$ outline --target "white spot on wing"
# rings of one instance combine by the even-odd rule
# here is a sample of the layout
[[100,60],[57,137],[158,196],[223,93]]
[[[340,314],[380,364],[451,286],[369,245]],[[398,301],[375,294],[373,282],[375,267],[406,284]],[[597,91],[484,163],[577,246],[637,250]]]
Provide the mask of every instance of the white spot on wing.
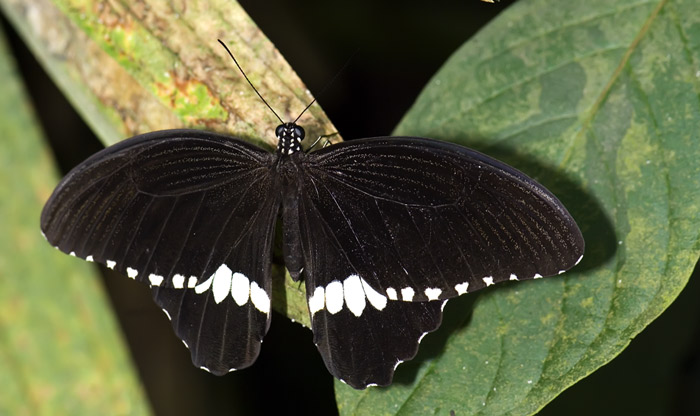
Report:
[[127,270],[127,276],[132,279],[134,279],[138,276],[138,272],[137,270],[130,267],[127,267],[126,272]]
[[387,295],[390,300],[398,300],[397,293],[395,289],[391,287],[390,287],[386,289],[386,291]]
[[[163,280],[163,276],[154,274],[153,273],[148,276],[151,285],[156,286],[160,286]],[[127,270],[128,272],[128,267]]]
[[257,282],[251,282],[250,287],[250,294],[251,300],[254,306],[262,313],[269,314],[270,310],[270,299],[268,295],[264,289],[258,286]]
[[412,301],[413,298],[415,293],[412,287],[406,287],[402,289],[401,290],[402,301]]
[[[364,279],[361,279],[362,285],[365,293],[371,305],[376,309],[382,311],[386,306],[387,302],[387,298],[378,292],[373,289]],[[393,295],[396,295],[395,290]]]
[[205,281],[201,283],[194,287],[196,294],[200,294],[208,290],[211,286],[212,282],[214,278],[214,274]]
[[345,303],[350,311],[357,317],[361,316],[366,304],[365,293],[362,286],[363,286],[359,276],[355,275],[351,275],[345,279],[343,283],[343,291]]
[[583,257],[583,255],[581,255],[575,263],[575,265],[579,264]]
[[237,305],[241,306],[245,304],[248,300],[251,292],[250,287],[250,282],[248,278],[241,273],[237,272],[232,275],[230,290],[231,288],[231,294],[233,298]]
[[68,254],[71,256],[76,257],[76,253],[73,251],[72,251]]
[[198,280],[196,276],[190,276],[188,280],[187,288],[195,288],[196,285]]
[[179,274],[175,274],[172,279],[172,283],[174,288],[179,289],[183,288],[185,278],[183,275]]
[[461,295],[465,293],[467,293],[469,284],[469,282],[466,282],[462,283],[455,285],[455,289],[459,295]]
[[441,294],[442,290],[438,288],[426,288],[424,292],[428,300],[437,300]]
[[538,279],[544,277],[538,273],[536,273],[533,277],[534,279]]
[[510,276],[509,280],[516,280],[517,282],[518,278],[517,275],[514,274],[510,274]]
[[310,312],[312,316],[317,312],[323,309],[325,301],[325,295],[323,287],[316,287],[314,291],[313,295],[308,298],[308,305]]
[[[217,304],[223,301],[228,295],[232,288],[231,279],[232,281],[232,271],[226,264],[222,264],[216,271],[213,275],[212,290],[214,299]],[[246,296],[247,299],[247,293]]]
[[91,255],[89,255],[84,259],[89,262],[93,262],[94,260],[93,256]]
[[106,266],[110,269],[114,269],[115,265],[116,267],[116,262],[112,260],[106,260]]
[[489,286],[494,284],[492,275],[487,277],[485,277],[482,279],[486,286]]
[[170,321],[172,320],[170,315],[168,311],[166,309],[162,308],[162,310]]
[[329,313],[333,314],[337,313],[342,309],[343,305],[343,285],[340,281],[336,280],[327,285],[325,292],[325,298],[326,308]]

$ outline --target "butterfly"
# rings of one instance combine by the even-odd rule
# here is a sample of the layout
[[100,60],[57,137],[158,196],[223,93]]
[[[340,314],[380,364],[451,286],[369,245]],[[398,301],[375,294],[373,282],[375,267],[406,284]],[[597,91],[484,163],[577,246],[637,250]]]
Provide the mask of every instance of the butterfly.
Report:
[[151,287],[155,301],[169,317],[176,334],[190,350],[194,364],[218,376],[253,365],[271,318],[271,265],[276,221],[281,215],[283,259],[293,281],[304,281],[315,343],[330,373],[354,388],[390,384],[397,365],[416,356],[421,337],[439,327],[446,300],[505,281],[534,279],[563,273],[582,260],[585,242],[573,218],[551,192],[518,170],[478,152],[452,143],[417,137],[378,137],[353,140],[306,152],[301,146],[306,132],[295,122],[283,122],[274,130],[279,143],[273,153],[234,137],[205,131],[180,129],[151,132],[133,137],[99,151],[69,172],[57,186],[41,213],[41,228],[46,240],[65,253],[102,264]]

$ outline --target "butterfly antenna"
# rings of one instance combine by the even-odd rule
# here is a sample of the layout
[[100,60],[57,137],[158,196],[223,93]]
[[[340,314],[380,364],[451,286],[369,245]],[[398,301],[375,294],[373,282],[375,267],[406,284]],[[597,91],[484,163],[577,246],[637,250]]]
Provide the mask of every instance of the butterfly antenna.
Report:
[[243,76],[258,96],[262,101],[278,119],[283,125],[285,123],[268,103],[262,96],[255,87],[249,79],[246,74],[241,67],[232,53],[223,41],[217,38],[218,41],[226,50]]
[[338,132],[334,132],[332,133],[318,136],[318,138],[310,145],[308,149],[312,149],[323,139],[325,139],[324,143],[322,147],[326,147],[331,144],[330,140],[328,138],[332,137],[339,134]]
[[[323,87],[318,95],[319,96],[323,95],[325,92],[334,82],[338,77],[347,67],[351,61],[358,53],[359,49],[358,49],[348,58],[344,64],[336,73],[330,81]],[[292,123],[296,123],[309,108],[317,101],[315,97],[304,109],[299,115]]]

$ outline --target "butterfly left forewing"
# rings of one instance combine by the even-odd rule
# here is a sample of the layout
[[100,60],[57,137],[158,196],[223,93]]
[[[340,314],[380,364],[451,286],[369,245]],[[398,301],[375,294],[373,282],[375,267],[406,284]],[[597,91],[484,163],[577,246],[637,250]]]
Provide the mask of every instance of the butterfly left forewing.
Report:
[[261,341],[270,324],[271,247],[275,221],[281,200],[278,183],[271,173],[273,155],[235,138],[195,130],[168,130],[135,137],[103,150],[76,167],[59,184],[42,212],[41,227],[48,241],[64,252],[105,265],[133,279],[164,290],[154,289],[154,298],[172,319],[175,332],[190,347],[195,364],[218,374],[251,365],[258,353]]

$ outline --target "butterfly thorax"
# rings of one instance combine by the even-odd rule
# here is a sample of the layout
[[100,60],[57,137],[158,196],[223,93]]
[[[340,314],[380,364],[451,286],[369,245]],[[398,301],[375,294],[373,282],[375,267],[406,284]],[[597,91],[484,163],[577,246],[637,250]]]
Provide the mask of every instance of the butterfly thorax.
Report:
[[301,141],[304,139],[305,133],[304,129],[293,122],[289,122],[280,125],[276,128],[275,133],[278,140],[277,153],[284,155],[290,155],[294,153],[302,151]]

